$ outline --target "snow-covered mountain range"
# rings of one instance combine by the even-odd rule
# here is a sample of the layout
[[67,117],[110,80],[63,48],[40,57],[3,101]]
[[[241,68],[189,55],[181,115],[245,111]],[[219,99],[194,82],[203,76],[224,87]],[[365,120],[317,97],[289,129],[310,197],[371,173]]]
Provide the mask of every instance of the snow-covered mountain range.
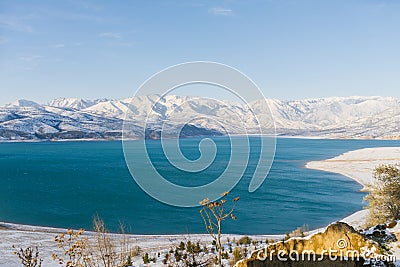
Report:
[[[167,131],[173,131],[185,126],[181,132],[183,136],[232,134],[257,133],[258,125],[247,104],[184,96],[176,96],[172,95],[161,98],[155,95],[113,100],[104,99],[88,100],[77,98],[60,98],[43,105],[29,100],[19,100],[0,108],[0,140],[51,140],[74,139],[121,139],[123,121],[125,116],[130,126],[130,138],[159,137],[161,124],[165,123]],[[269,114],[272,114],[278,135],[285,136],[304,136],[328,138],[400,138],[400,100],[390,97],[356,97],[339,97],[286,101],[272,99],[260,100],[249,103],[252,109],[261,123],[261,128],[270,133],[274,125]],[[140,127],[144,121],[150,122],[144,134]]]

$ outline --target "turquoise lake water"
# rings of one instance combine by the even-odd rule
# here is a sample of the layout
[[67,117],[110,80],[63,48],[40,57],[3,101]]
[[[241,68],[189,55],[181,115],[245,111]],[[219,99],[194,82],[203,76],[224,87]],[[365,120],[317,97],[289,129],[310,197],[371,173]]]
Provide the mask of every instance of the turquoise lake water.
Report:
[[[142,191],[132,178],[126,166],[120,141],[89,141],[83,142],[0,143],[0,221],[33,225],[91,229],[92,217],[96,214],[103,218],[110,229],[116,231],[120,222],[124,223],[130,233],[151,234],[205,233],[198,208],[178,208],[158,202]],[[225,233],[251,234],[271,234],[287,232],[305,224],[312,228],[321,227],[361,209],[364,194],[360,192],[361,186],[348,178],[335,174],[303,168],[306,162],[334,157],[344,152],[367,147],[400,146],[400,141],[281,139],[277,141],[276,157],[269,175],[261,187],[254,194],[247,191],[250,179],[248,171],[230,194],[241,197],[236,210],[237,221],[228,221],[223,225]],[[194,186],[210,182],[224,169],[229,152],[225,137],[214,138],[218,148],[217,158],[211,167],[200,173],[188,174],[171,167],[160,151],[160,142],[155,140],[148,142],[153,161],[161,173],[169,177],[172,182],[183,185]],[[200,138],[181,139],[184,154],[189,158],[194,159],[199,156],[198,145]],[[250,169],[257,160],[250,158]]]

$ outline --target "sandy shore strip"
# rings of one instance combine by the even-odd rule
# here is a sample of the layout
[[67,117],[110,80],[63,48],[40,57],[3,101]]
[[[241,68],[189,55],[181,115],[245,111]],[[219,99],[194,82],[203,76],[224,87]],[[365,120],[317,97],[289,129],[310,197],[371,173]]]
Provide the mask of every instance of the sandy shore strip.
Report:
[[376,166],[383,164],[391,164],[400,163],[400,147],[380,147],[376,148],[366,148],[347,152],[339,156],[329,159],[318,161],[313,161],[306,164],[306,168],[319,170],[341,174],[350,178],[358,182],[364,187],[372,182],[373,179],[372,174]]

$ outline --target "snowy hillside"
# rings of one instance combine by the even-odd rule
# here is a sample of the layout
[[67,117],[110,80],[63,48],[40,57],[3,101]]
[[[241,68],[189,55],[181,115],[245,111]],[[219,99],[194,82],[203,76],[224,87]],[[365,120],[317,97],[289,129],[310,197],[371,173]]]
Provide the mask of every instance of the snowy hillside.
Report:
[[[117,139],[121,137],[122,127],[125,115],[131,126],[130,138],[145,138],[140,126],[146,121],[151,123],[147,132],[155,131],[159,135],[162,123],[166,123],[168,129],[172,131],[178,130],[183,126],[187,126],[181,134],[188,136],[199,135],[240,134],[247,133],[257,133],[258,124],[248,106],[240,103],[228,102],[209,99],[184,96],[169,96],[159,99],[159,96],[153,95],[115,100],[104,99],[88,100],[77,98],[60,98],[43,105],[27,100],[19,100],[0,108],[0,140],[86,139]],[[360,97],[338,97],[289,101],[284,101],[273,99],[255,101],[249,104],[261,123],[262,129],[271,131],[275,124],[278,135],[289,136],[316,136],[327,138],[400,138],[400,100],[389,97]],[[269,108],[274,119],[272,120],[270,115]]]

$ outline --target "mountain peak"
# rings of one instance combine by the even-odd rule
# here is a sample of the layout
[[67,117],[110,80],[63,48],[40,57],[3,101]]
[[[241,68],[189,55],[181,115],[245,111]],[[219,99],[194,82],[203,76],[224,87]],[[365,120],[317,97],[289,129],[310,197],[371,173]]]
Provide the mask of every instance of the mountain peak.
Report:
[[18,108],[27,107],[42,108],[41,105],[36,102],[29,100],[24,99],[20,99],[13,102],[9,103],[4,106],[7,108]]
[[52,107],[65,108],[70,108],[79,110],[87,108],[101,102],[109,101],[106,99],[99,99],[91,100],[80,98],[67,98],[61,97],[63,98],[57,98],[49,102],[48,105]]

